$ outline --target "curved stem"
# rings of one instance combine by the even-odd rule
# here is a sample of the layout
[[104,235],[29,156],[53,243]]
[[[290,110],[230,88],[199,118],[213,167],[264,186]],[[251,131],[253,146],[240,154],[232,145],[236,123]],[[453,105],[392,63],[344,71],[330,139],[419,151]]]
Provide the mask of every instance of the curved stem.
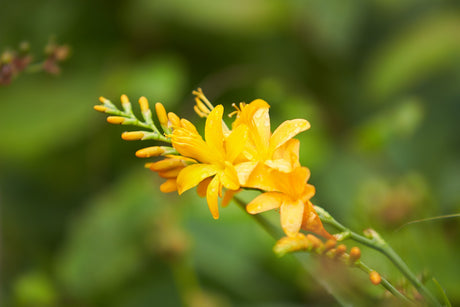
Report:
[[[407,303],[412,304],[414,303],[410,300],[394,287],[389,281],[382,277],[381,276],[381,280],[380,284],[391,293],[396,297],[406,302]],[[353,265],[364,272],[368,274],[369,274],[373,271],[368,266],[361,261],[358,261]]]
[[433,294],[419,281],[406,264],[387,242],[386,243],[377,232],[371,229],[366,230],[366,236],[362,236],[350,230],[338,222],[326,211],[322,207],[315,206],[315,209],[319,216],[322,222],[330,225],[343,232],[338,235],[340,240],[348,238],[361,243],[380,252],[385,255],[414,286],[420,294],[422,294],[431,305],[436,306],[441,306]]
[[[278,228],[275,227],[260,214],[251,215],[276,241],[283,236],[282,231]],[[394,287],[389,281],[382,277],[380,284],[387,290],[391,293],[396,297],[407,303],[414,303],[411,301]],[[372,271],[369,267],[362,262],[358,261],[353,265],[368,274]],[[233,197],[233,199],[246,213],[246,203],[238,197]],[[367,245],[372,247],[369,239],[362,237],[369,241]],[[337,223],[339,225],[345,230],[345,227]]]

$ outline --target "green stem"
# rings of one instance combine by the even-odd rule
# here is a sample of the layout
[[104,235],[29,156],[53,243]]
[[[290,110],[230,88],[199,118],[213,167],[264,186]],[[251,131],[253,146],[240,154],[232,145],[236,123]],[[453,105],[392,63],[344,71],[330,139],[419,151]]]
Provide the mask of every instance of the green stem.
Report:
[[414,286],[427,300],[432,306],[441,306],[433,294],[419,281],[406,264],[392,248],[388,243],[383,240],[378,233],[373,230],[367,230],[368,237],[362,236],[350,230],[338,222],[326,211],[320,207],[316,206],[314,207],[322,222],[330,225],[341,231],[345,234],[343,238],[348,238],[361,243],[380,252],[386,256]]
[[[380,284],[391,293],[396,297],[406,302],[407,303],[412,304],[414,303],[410,300],[399,291],[387,280],[383,277],[381,277],[381,280]],[[364,272],[368,274],[370,274],[373,270],[371,269],[365,264],[361,261],[358,261],[353,265]]]
[[[276,240],[277,240],[283,236],[283,234],[280,229],[274,226],[266,219],[260,214],[251,215],[262,227],[264,229]],[[381,285],[396,297],[402,300],[407,303],[413,303],[400,292],[388,281],[382,277],[381,281]],[[358,261],[353,265],[368,274],[372,271],[369,267],[360,261]],[[234,197],[233,199],[246,213],[246,203],[238,197]],[[322,285],[328,288],[323,282]],[[346,228],[342,226],[344,230]],[[365,239],[369,241],[368,239],[363,237]]]

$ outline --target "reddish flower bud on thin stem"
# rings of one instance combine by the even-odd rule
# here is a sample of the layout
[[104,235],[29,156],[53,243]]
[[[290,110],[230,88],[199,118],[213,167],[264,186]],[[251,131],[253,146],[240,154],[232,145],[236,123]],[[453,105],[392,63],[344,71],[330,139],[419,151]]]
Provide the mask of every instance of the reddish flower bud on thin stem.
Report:
[[361,252],[359,248],[357,247],[352,247],[349,254],[349,264],[353,264],[354,263],[358,260],[359,260],[361,256]]
[[371,271],[369,275],[370,281],[375,285],[379,285],[381,281],[381,277],[379,273],[375,271]]

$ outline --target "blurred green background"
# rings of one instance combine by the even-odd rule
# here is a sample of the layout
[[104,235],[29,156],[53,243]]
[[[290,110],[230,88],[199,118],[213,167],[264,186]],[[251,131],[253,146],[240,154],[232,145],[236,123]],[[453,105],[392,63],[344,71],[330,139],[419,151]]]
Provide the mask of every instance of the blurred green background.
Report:
[[[414,220],[460,212],[460,2],[452,0],[292,1],[279,0],[229,1],[198,0],[36,1],[1,1],[0,6],[0,52],[27,39],[38,58],[51,35],[72,48],[72,55],[57,78],[43,73],[21,75],[8,86],[0,87],[1,306],[328,306],[340,304],[318,281],[324,276],[335,282],[346,300],[380,304],[384,291],[370,284],[365,274],[350,269],[332,270],[314,263],[303,271],[294,257],[276,258],[271,250],[274,242],[249,216],[234,204],[221,210],[221,218],[214,222],[204,201],[190,191],[181,197],[159,193],[159,177],[143,167],[143,161],[133,156],[135,151],[151,143],[121,141],[119,133],[130,128],[108,125],[104,116],[91,109],[101,94],[116,103],[123,92],[134,101],[143,95],[203,127],[203,120],[193,113],[192,90],[201,86],[209,98],[230,112],[232,103],[262,98],[271,104],[272,128],[287,119],[306,118],[313,127],[298,137],[301,141],[301,163],[312,170],[311,182],[318,190],[313,202],[329,210],[336,218],[358,232],[370,226],[380,231],[415,272],[422,274],[432,290],[434,275],[455,305],[460,305],[460,238],[460,217],[400,226]],[[402,288],[406,286],[401,276],[385,259],[363,247],[363,259]]]

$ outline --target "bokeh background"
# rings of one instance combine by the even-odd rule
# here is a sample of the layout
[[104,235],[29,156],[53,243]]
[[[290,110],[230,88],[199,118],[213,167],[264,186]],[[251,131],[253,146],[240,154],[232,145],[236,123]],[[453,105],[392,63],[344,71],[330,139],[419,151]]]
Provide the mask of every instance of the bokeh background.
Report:
[[[370,284],[365,274],[347,268],[330,270],[327,265],[315,264],[302,268],[294,257],[276,258],[271,250],[275,241],[235,204],[221,210],[221,219],[213,221],[204,200],[189,192],[182,196],[160,194],[158,176],[143,168],[143,161],[133,156],[135,151],[152,143],[121,141],[120,133],[130,128],[106,124],[105,116],[91,109],[101,94],[117,103],[124,92],[134,101],[143,95],[203,127],[204,121],[194,114],[191,90],[201,87],[214,104],[223,104],[230,113],[231,104],[262,97],[271,104],[272,128],[287,119],[306,118],[313,127],[297,137],[301,140],[301,164],[310,167],[317,194],[312,200],[358,232],[368,227],[375,227],[437,294],[431,276],[435,276],[454,304],[460,305],[460,217],[403,225],[411,221],[460,212],[460,6],[458,1],[400,0],[347,1],[215,0],[19,1],[0,2],[0,52],[27,40],[38,59],[50,36],[71,47],[72,53],[58,77],[42,73],[22,74],[9,85],[0,87],[1,306],[273,306],[336,305],[342,302],[363,302],[379,305],[385,295],[381,289]],[[404,290],[412,291],[389,262],[363,247],[363,259]],[[341,294],[331,295],[321,283],[324,276]]]

